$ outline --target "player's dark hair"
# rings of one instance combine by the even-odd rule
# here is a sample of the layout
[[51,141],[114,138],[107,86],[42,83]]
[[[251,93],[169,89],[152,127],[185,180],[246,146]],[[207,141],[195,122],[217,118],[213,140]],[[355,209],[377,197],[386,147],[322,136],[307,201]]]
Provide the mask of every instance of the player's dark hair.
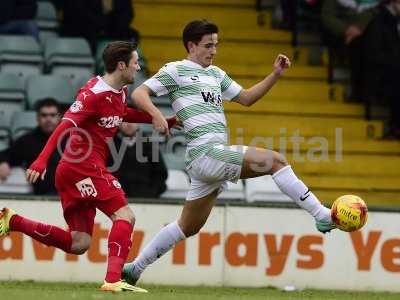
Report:
[[203,36],[209,34],[218,33],[218,26],[213,23],[203,19],[201,20],[196,20],[192,21],[185,26],[182,37],[183,37],[183,42],[185,49],[189,52],[188,46],[188,42],[192,42],[196,44],[198,44],[201,40]]
[[127,66],[132,57],[132,52],[137,49],[137,45],[133,42],[121,41],[115,41],[109,43],[104,50],[102,56],[104,64],[105,71],[108,73],[113,73],[116,69],[119,62],[124,62]]
[[37,102],[36,101],[35,108],[34,106],[36,112],[39,113],[42,108],[45,107],[55,107],[57,108],[57,112],[60,112],[60,105],[58,101],[56,99],[52,98],[46,98],[42,99]]

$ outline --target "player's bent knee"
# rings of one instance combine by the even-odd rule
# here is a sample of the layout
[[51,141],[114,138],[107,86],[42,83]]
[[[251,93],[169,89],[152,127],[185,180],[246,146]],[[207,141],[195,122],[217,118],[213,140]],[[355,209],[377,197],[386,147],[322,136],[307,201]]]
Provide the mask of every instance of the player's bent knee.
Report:
[[72,254],[81,255],[85,253],[89,248],[91,243],[91,237],[88,233],[80,232],[76,232],[72,234],[72,239],[71,252]]
[[87,248],[85,247],[82,248],[79,246],[75,248],[71,248],[71,253],[77,255],[82,255],[86,253],[89,248],[88,246]]
[[125,206],[116,211],[111,217],[112,221],[121,220],[127,221],[133,225],[135,225],[135,220],[136,222],[135,216],[132,210],[127,206]]

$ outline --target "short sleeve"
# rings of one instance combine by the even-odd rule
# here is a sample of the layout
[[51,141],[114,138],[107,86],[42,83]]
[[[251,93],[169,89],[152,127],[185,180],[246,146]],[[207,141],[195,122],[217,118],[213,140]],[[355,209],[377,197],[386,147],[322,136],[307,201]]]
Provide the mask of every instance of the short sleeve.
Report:
[[159,70],[157,74],[147,80],[143,84],[147,86],[156,96],[160,96],[168,94],[175,92],[179,88],[177,71],[175,66],[172,64],[167,64]]
[[97,99],[96,95],[92,92],[88,91],[83,91],[78,94],[77,98],[64,115],[62,119],[71,120],[77,128],[84,121],[90,118],[97,116],[97,104],[96,106]]
[[220,82],[222,97],[223,100],[231,100],[237,97],[243,88],[236,82],[230,78],[228,74],[222,70],[218,68],[220,75],[221,80]]

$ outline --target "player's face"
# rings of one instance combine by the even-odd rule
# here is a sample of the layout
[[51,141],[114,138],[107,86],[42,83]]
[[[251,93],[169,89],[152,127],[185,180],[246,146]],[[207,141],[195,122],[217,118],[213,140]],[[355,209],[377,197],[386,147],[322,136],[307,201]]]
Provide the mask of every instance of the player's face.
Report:
[[55,129],[60,121],[60,115],[57,108],[54,106],[46,106],[41,108],[38,114],[37,121],[38,119],[38,125],[44,133],[51,134]]
[[211,65],[213,61],[214,56],[216,55],[218,42],[218,34],[214,33],[212,34],[208,34],[203,36],[201,40],[197,45],[193,43],[189,50],[190,52],[190,56],[195,59],[197,63],[198,63],[204,67],[207,67]]
[[125,68],[123,68],[122,72],[122,76],[125,83],[126,84],[131,84],[134,82],[134,78],[136,74],[140,69],[139,62],[138,64],[138,59],[139,59],[137,51],[133,51],[132,53],[132,57],[127,66],[125,64]]

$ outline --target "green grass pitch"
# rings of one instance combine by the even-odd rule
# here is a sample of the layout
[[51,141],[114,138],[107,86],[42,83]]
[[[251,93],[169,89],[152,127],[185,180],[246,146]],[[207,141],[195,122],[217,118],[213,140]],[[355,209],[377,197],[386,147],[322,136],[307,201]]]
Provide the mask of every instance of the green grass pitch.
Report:
[[307,290],[296,292],[285,292],[277,289],[269,288],[226,288],[204,287],[151,286],[142,286],[149,290],[149,294],[136,294],[127,292],[119,294],[106,293],[97,291],[98,285],[86,283],[47,283],[26,281],[22,282],[10,281],[12,282],[0,282],[0,299],[9,300],[34,300],[38,299],[45,300],[54,299],[58,300],[71,299],[83,299],[87,300],[92,299],[140,299],[151,300],[155,299],[172,300],[212,300],[216,299],[220,300],[225,299],[233,300],[252,299],[250,300],[267,299],[313,299],[334,300],[338,299],[342,300],[353,299],[367,300],[372,299],[400,299],[400,293],[383,293],[361,292],[331,291],[311,290]]

